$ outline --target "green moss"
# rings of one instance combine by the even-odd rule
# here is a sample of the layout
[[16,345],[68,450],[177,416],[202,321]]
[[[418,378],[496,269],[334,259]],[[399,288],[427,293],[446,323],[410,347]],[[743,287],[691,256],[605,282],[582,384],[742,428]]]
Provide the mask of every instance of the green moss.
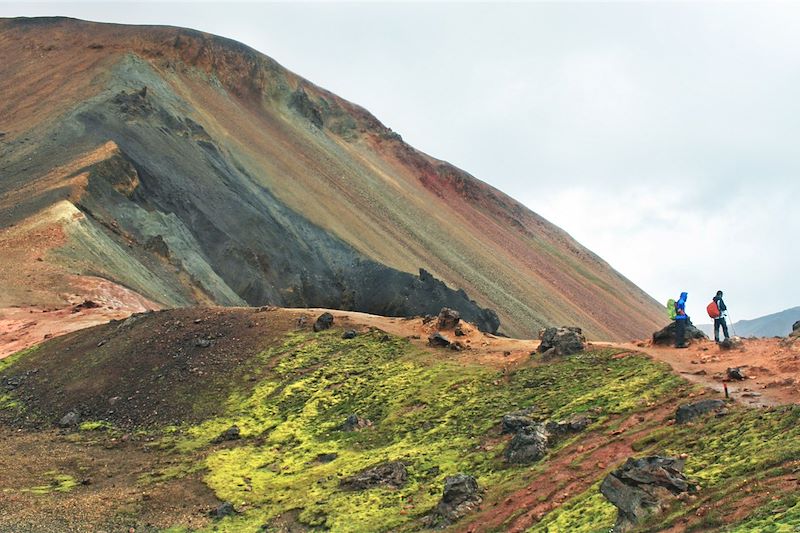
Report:
[[616,519],[617,509],[599,493],[599,483],[594,485],[582,494],[564,503],[554,511],[546,515],[543,520],[528,530],[529,532],[546,533],[572,532],[577,533],[591,533],[608,532],[613,526]]
[[112,429],[112,425],[105,421],[85,421],[80,424],[79,429],[82,431],[92,431]]
[[70,475],[60,473],[56,471],[51,471],[44,473],[45,477],[49,479],[49,483],[44,485],[35,486],[28,489],[23,489],[23,492],[28,492],[34,494],[46,494],[54,492],[66,493],[71,491],[78,483],[76,479]]
[[3,372],[12,366],[16,362],[21,359],[34,352],[38,349],[38,345],[20,351],[13,354],[0,360],[0,372]]
[[[502,456],[506,443],[488,436],[497,436],[502,414],[533,405],[539,418],[564,418],[584,411],[601,420],[613,415],[635,412],[671,394],[684,383],[664,366],[638,356],[612,360],[613,350],[582,354],[544,365],[521,369],[508,376],[481,365],[457,363],[448,358],[449,353],[419,350],[403,339],[382,340],[383,332],[370,333],[345,341],[338,330],[318,334],[296,333],[288,335],[283,345],[262,354],[262,360],[274,364],[249,395],[233,394],[226,402],[224,415],[176,432],[162,440],[179,453],[205,453],[206,481],[220,499],[230,501],[246,512],[222,520],[215,526],[222,530],[248,531],[294,509],[300,522],[341,531],[380,531],[401,528],[433,508],[440,497],[445,476],[461,471],[475,475],[481,485],[498,492],[514,489],[545,465],[507,467]],[[403,488],[349,492],[339,490],[339,479],[381,462],[400,459],[408,465],[408,482]],[[346,417],[353,413],[373,421],[372,428],[347,433],[340,428]],[[215,438],[234,424],[240,428],[241,439],[231,444],[215,445]],[[317,461],[321,454],[338,454],[332,462]]]

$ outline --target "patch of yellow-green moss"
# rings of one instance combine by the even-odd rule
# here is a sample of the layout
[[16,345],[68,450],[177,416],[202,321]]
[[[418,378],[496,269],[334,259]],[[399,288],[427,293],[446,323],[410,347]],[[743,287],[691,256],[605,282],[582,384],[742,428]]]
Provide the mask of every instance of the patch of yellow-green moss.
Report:
[[552,512],[547,514],[542,521],[529,529],[529,533],[558,533],[562,532],[587,533],[606,533],[613,527],[617,514],[617,509],[599,493],[599,483],[597,483],[580,496],[567,501]]
[[48,494],[54,492],[64,493],[69,492],[80,483],[72,476],[67,474],[63,474],[56,471],[49,471],[44,474],[45,478],[49,479],[49,483],[32,487],[27,489],[23,489],[23,492],[28,492],[34,494]]
[[[290,511],[297,510],[297,520],[306,525],[320,525],[336,531],[380,531],[404,528],[431,510],[441,496],[444,477],[461,471],[476,476],[481,485],[495,491],[518,486],[532,473],[532,466],[508,466],[502,457],[506,442],[498,438],[501,415],[526,407],[537,407],[534,416],[542,420],[587,412],[597,419],[638,411],[685,384],[664,366],[641,357],[612,358],[613,351],[586,353],[541,365],[517,370],[508,376],[485,366],[454,362],[447,350],[433,352],[417,349],[401,338],[384,339],[383,332],[366,333],[352,340],[342,340],[340,330],[316,334],[290,333],[284,344],[261,355],[275,365],[249,394],[232,394],[224,406],[224,415],[164,437],[177,453],[207,451],[205,480],[221,500],[229,501],[245,512],[218,522],[215,527],[230,531],[254,529]],[[400,489],[377,488],[358,492],[340,490],[340,479],[390,459],[407,463],[409,481]],[[341,426],[350,413],[373,421],[372,427],[347,433]],[[238,440],[221,442],[220,435],[235,424],[241,432]],[[338,454],[330,463],[319,460],[321,454]]]
[[95,431],[111,429],[112,425],[105,421],[85,421],[80,423],[79,428],[82,431]]

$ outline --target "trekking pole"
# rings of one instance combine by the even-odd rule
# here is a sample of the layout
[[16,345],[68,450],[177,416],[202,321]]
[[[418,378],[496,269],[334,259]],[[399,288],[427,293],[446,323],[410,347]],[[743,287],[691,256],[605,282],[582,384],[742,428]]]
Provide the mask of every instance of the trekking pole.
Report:
[[735,329],[733,325],[733,321],[730,317],[729,313],[726,309],[726,312],[727,318],[729,322],[729,326],[732,332],[733,332],[733,336],[737,336]]

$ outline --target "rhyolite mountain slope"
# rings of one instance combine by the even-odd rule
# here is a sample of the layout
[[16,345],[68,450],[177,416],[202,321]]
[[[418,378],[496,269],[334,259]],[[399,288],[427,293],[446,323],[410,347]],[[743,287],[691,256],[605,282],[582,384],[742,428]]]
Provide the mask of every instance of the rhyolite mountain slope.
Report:
[[487,330],[496,329],[499,317],[502,333],[531,337],[544,325],[580,324],[590,337],[614,339],[646,336],[664,324],[660,305],[566,233],[497,190],[454,167],[415,150],[365,110],[289,72],[273,60],[237,42],[188,29],[91,23],[66,18],[0,19],[0,264],[0,307],[35,305],[56,307],[83,297],[98,298],[95,280],[109,280],[131,290],[157,307],[203,304],[242,305],[321,306],[400,316],[435,312],[446,304]]
[[[747,337],[753,336],[758,337],[785,337],[791,333],[793,324],[800,319],[800,306],[779,312],[748,320],[741,320],[734,323],[732,330],[729,324],[729,332],[732,336],[735,332],[738,336]],[[713,336],[713,324],[703,324],[698,327],[711,336]]]

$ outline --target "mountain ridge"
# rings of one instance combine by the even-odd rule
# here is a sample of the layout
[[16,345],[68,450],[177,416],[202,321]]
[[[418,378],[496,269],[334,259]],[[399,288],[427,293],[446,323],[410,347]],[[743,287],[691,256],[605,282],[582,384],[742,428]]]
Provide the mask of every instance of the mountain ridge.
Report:
[[[594,254],[577,243],[569,235],[499,191],[447,163],[415,150],[366,110],[314,85],[243,44],[193,30],[167,27],[108,25],[65,19],[7,19],[0,22],[0,50],[8,57],[6,83],[0,82],[0,94],[14,95],[0,111],[11,120],[0,127],[5,133],[0,151],[10,156],[3,172],[30,186],[31,177],[70,163],[77,153],[88,153],[112,141],[137,172],[139,185],[131,198],[114,197],[104,205],[93,204],[101,226],[113,233],[113,223],[129,224],[120,231],[138,259],[158,270],[159,255],[145,251],[147,242],[163,250],[148,222],[117,218],[140,208],[174,216],[190,234],[199,209],[205,210],[208,230],[220,229],[208,199],[235,188],[253,212],[263,212],[261,197],[284,213],[292,212],[356,250],[359,255],[400,272],[415,273],[422,268],[451,287],[463,288],[483,307],[495,308],[506,332],[519,336],[534,336],[540,327],[554,323],[577,323],[597,338],[643,337],[660,325],[660,306]],[[246,281],[231,275],[230,256],[192,234],[203,256],[212,256],[208,265],[239,297],[251,290],[250,303],[347,307],[341,296],[323,302],[315,297],[293,302],[285,296],[263,296],[270,290],[258,281],[265,271],[262,247],[239,246],[239,262],[251,270]],[[23,204],[0,207],[0,225],[15,223],[66,196],[57,186]],[[217,300],[197,293],[191,271],[180,273],[187,297],[161,302],[170,305]],[[172,196],[146,193],[173,178]],[[180,212],[180,199],[199,191],[204,193]],[[90,209],[98,186],[83,196],[83,209]],[[0,199],[17,190],[12,182],[0,186]],[[164,227],[166,247],[178,246]],[[185,175],[182,182],[173,175],[177,167]],[[61,81],[54,94],[50,78]],[[254,227],[267,227],[253,219]]]

